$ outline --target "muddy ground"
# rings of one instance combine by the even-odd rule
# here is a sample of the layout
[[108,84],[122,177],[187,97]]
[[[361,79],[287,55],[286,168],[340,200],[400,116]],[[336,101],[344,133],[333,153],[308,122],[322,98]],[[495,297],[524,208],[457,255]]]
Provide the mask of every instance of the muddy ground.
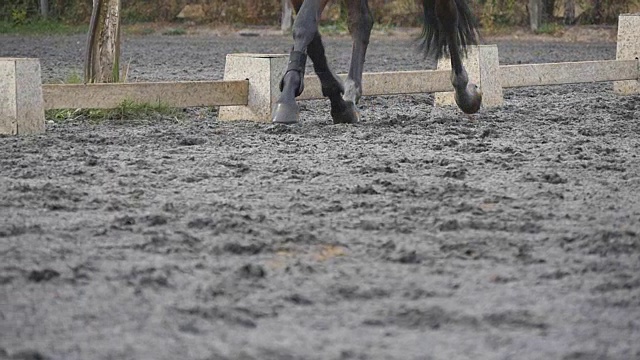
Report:
[[[48,124],[44,135],[0,138],[0,358],[21,359],[639,359],[640,349],[640,96],[615,96],[609,83],[506,90],[506,105],[470,117],[451,109],[432,110],[432,95],[363,98],[361,124],[332,126],[326,101],[302,102],[302,125],[277,132],[263,124],[218,122],[215,109],[188,109],[184,117],[91,123],[78,119]],[[126,36],[122,58],[130,64],[129,80],[221,79],[226,52],[285,53],[291,47],[288,36],[245,37],[231,34],[224,36]],[[22,37],[4,35],[0,37],[0,56],[33,56],[41,58],[44,82],[64,81],[81,72],[84,36]],[[501,64],[615,59],[615,43],[498,40]],[[371,42],[366,71],[430,68],[413,49],[410,37],[377,37]],[[338,72],[345,72],[351,43],[344,37],[326,38],[328,56]]]

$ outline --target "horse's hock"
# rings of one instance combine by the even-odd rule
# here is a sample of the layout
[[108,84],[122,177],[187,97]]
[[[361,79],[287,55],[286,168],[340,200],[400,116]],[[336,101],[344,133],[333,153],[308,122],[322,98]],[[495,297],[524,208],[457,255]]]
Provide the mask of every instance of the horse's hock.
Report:
[[45,132],[43,97],[41,83],[40,63],[38,59],[18,58],[0,58],[0,134],[11,135],[24,135]]

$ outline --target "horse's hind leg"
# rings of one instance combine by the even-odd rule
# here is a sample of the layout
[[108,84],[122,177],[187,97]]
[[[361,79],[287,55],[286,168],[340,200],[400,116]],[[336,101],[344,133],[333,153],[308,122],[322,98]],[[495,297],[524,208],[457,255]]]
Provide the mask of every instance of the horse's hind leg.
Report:
[[359,115],[356,106],[362,94],[362,76],[366,53],[369,42],[371,30],[373,26],[373,18],[369,8],[367,0],[348,0],[348,24],[353,43],[351,61],[348,76],[345,82],[344,87],[343,104],[341,108],[334,108],[332,105],[332,116],[335,123],[356,123],[359,119]]
[[[316,32],[316,35],[308,48],[308,54],[313,62],[314,70],[321,82],[322,94],[330,100],[331,106],[331,113],[335,123],[346,122],[351,123],[357,121],[357,118],[347,117],[340,114],[350,113],[349,108],[347,103],[343,100],[342,95],[345,91],[343,86],[339,79],[330,71],[325,54],[324,46],[322,43],[320,34]],[[350,112],[356,114],[353,110]]]
[[[465,0],[435,0],[435,12],[438,19],[447,39],[447,45],[450,55],[452,68],[451,81],[455,91],[455,100],[460,109],[464,112],[470,114],[475,113],[479,110],[482,100],[482,94],[476,85],[469,82],[468,75],[462,63],[462,52],[469,42],[475,42],[473,25]],[[460,43],[461,38],[463,42],[462,47]]]
[[359,121],[359,114],[356,108],[356,104],[362,93],[361,86],[364,57],[369,40],[369,36],[373,21],[367,7],[366,0],[349,1],[349,26],[354,42],[350,71],[344,86],[329,69],[320,35],[318,32],[308,48],[308,54],[313,62],[315,71],[321,82],[323,95],[329,98],[331,105],[331,113],[334,123],[355,123]]

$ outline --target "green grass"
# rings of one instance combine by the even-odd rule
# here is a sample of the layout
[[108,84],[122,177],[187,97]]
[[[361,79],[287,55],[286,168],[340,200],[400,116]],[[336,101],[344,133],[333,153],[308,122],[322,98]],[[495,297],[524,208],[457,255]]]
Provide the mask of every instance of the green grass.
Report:
[[321,34],[334,35],[342,35],[349,34],[348,27],[346,21],[337,20],[337,21],[322,23],[319,26],[319,30]]
[[387,23],[387,24],[374,23],[373,30],[376,31],[387,34],[392,33],[397,28],[395,25]]
[[168,29],[162,32],[163,35],[174,36],[186,35],[187,33],[187,31],[183,28],[174,28],[172,29]]
[[559,24],[555,23],[542,23],[538,29],[537,28],[536,34],[543,34],[554,35],[561,31],[563,28],[563,26]]
[[128,35],[151,35],[155,33],[155,30],[151,27],[147,26],[131,25],[127,25],[123,26],[123,31]]
[[88,31],[88,25],[69,25],[58,21],[39,19],[35,20],[30,20],[24,23],[19,24],[15,24],[8,21],[0,21],[0,34],[13,34],[36,35],[46,35],[53,34],[60,35],[82,33]]
[[54,122],[83,121],[87,121],[91,123],[101,123],[105,121],[139,121],[146,122],[156,120],[169,120],[180,121],[185,117],[184,112],[180,109],[161,104],[136,103],[131,101],[125,101],[117,107],[113,109],[59,109],[47,110],[45,113],[45,118]]
[[84,79],[83,75],[82,75],[77,72],[73,72],[69,74],[65,80],[64,83],[71,84],[79,84],[84,83]]
[[[45,111],[45,120],[52,121],[57,123],[72,122],[87,122],[96,124],[108,121],[125,121],[128,123],[146,123],[159,120],[182,121],[186,117],[186,113],[184,109],[172,107],[162,103],[139,103],[129,100],[125,100],[115,108],[109,109],[81,108],[83,109],[53,109]],[[74,71],[67,76],[63,83],[68,84],[80,84],[85,81],[82,75]],[[125,72],[123,82],[126,82],[126,72]]]

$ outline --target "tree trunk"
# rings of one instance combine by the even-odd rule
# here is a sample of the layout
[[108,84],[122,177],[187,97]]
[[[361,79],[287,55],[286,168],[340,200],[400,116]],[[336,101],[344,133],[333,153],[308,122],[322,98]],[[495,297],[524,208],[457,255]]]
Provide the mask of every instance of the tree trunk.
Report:
[[593,7],[592,20],[591,18],[592,23],[597,24],[603,23],[602,22],[603,16],[603,12],[602,1],[600,0],[594,0],[593,3]]
[[120,8],[121,4],[120,0],[93,0],[93,7],[88,37],[85,64],[85,83],[119,82],[120,78],[119,60],[120,56]]
[[555,0],[542,0],[542,10],[541,8],[542,16],[542,22],[549,22],[553,20],[554,18]]
[[290,30],[292,26],[292,9],[291,4],[289,0],[282,0],[282,7],[281,28],[282,32],[286,32]]
[[565,24],[570,25],[574,23],[575,21],[575,0],[564,0],[564,9],[563,20]]
[[48,16],[48,0],[40,0],[40,14],[43,19],[46,19]]
[[531,31],[537,32],[542,22],[543,4],[543,0],[529,0],[528,7],[529,11],[530,27]]

